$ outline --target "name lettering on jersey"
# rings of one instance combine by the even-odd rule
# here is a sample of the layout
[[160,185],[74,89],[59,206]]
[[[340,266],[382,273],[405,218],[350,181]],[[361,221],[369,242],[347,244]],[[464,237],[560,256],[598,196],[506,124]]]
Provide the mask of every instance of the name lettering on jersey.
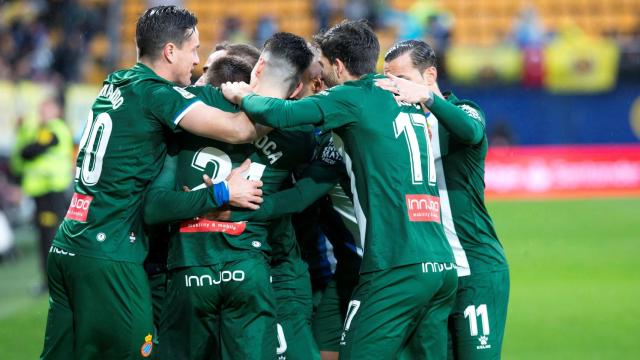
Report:
[[119,108],[123,104],[124,100],[121,93],[120,89],[112,85],[114,84],[107,83],[103,87],[100,91],[98,97],[103,97],[110,101],[114,110]]
[[195,97],[195,95],[184,89],[177,86],[174,86],[173,89],[177,91],[180,94],[186,99],[190,99]]
[[466,104],[462,104],[464,105],[459,105],[460,110],[461,109],[471,117],[479,121],[481,121],[481,117],[478,111],[472,107]]
[[445,271],[452,270],[456,267],[454,263],[449,263],[427,262],[423,262],[422,264],[421,262],[422,271],[423,273],[436,272],[441,272]]
[[200,287],[207,286],[218,285],[224,282],[241,282],[245,279],[245,275],[244,271],[240,270],[230,271],[226,270],[218,272],[216,280],[216,274],[212,275],[202,275],[198,276],[194,275],[184,275],[185,283],[185,287]]
[[74,193],[69,207],[65,217],[67,219],[74,220],[82,222],[86,222],[87,217],[90,206],[93,199],[93,196]]
[[406,196],[406,204],[408,212],[409,220],[413,222],[436,222],[440,223],[440,202],[439,197],[421,194],[410,194]]
[[246,223],[242,222],[221,222],[197,217],[191,220],[183,221],[180,225],[180,233],[193,233],[218,232],[233,235],[240,235],[246,230]]
[[321,156],[322,161],[330,165],[334,165],[338,162],[342,162],[343,158],[339,151],[336,148],[334,144],[333,138],[331,138],[327,146],[323,148]]
[[283,155],[282,151],[278,151],[277,145],[274,141],[270,140],[268,136],[266,135],[261,138],[255,141],[254,140],[254,144],[268,159],[270,164],[272,165],[280,159]]

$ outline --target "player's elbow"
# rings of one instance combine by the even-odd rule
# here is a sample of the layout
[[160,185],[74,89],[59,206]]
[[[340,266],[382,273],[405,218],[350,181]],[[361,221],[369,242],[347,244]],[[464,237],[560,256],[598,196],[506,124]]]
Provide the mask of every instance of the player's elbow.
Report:
[[227,140],[231,144],[239,144],[250,143],[257,139],[257,134],[256,130],[254,126],[244,126],[240,127],[233,132]]
[[145,224],[150,225],[155,225],[159,224],[163,222],[163,220],[160,215],[159,211],[153,209],[157,209],[162,208],[160,203],[154,201],[152,193],[151,195],[150,193],[145,201],[145,204],[143,208],[143,220]]
[[482,140],[484,136],[484,132],[474,131],[472,132],[471,132],[466,136],[459,139],[462,143],[466,144],[471,146],[479,144]]

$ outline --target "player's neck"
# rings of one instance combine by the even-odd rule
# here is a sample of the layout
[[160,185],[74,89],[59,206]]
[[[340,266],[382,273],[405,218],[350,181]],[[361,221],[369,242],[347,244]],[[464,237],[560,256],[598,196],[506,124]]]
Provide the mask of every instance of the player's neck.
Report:
[[434,94],[438,95],[439,97],[444,98],[440,89],[437,83],[437,82],[430,86],[430,87]]
[[254,92],[262,96],[264,96],[284,99],[288,97],[287,91],[288,89],[283,88],[282,83],[272,84],[268,82],[260,81],[254,89]]
[[360,76],[351,75],[351,74],[347,72],[341,76],[339,80],[339,83],[342,84],[348,81],[356,81],[360,79]]
[[141,57],[138,61],[153,70],[155,74],[164,79],[172,82],[176,82],[169,66],[165,63],[160,60],[153,60],[146,57]]

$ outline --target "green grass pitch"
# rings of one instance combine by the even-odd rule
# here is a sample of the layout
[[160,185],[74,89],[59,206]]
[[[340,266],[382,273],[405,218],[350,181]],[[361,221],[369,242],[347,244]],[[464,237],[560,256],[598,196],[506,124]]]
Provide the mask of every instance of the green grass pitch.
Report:
[[[511,297],[504,345],[503,358],[508,360],[545,359],[628,359],[637,357],[640,352],[640,343],[637,339],[640,329],[640,269],[640,199],[598,199],[592,200],[518,201],[495,201],[488,204],[511,267]],[[22,256],[17,263],[0,264],[0,358],[8,360],[37,359],[42,346],[47,304],[46,297],[34,299],[27,291],[38,282],[35,245],[23,235],[18,241]]]

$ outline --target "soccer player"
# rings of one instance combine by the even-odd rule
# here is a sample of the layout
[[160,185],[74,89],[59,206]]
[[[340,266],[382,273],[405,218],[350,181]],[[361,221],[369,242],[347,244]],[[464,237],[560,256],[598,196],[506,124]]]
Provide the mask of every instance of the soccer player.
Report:
[[379,51],[379,43],[374,33],[364,22],[346,21],[317,36],[316,41],[321,49],[324,68],[323,80],[329,79],[341,84],[317,95],[294,101],[287,101],[252,94],[250,87],[241,83],[222,85],[224,96],[240,106],[252,120],[277,128],[314,124],[326,130],[332,129],[337,147],[341,149],[351,178],[351,185],[364,254],[360,279],[350,302],[340,344],[340,357],[344,359],[392,359],[409,340],[422,342],[411,354],[416,358],[446,358],[447,329],[446,320],[454,302],[457,282],[452,253],[440,222],[439,201],[432,154],[429,147],[425,116],[418,107],[397,103],[392,95],[374,85],[374,80],[383,77],[374,73]]
[[[354,288],[357,283],[362,254],[362,250],[358,247],[356,239],[360,239],[349,183],[349,179],[342,157],[333,145],[330,131],[320,136],[318,149],[315,158],[296,179],[293,187],[265,197],[260,209],[251,212],[235,213],[230,217],[235,221],[263,221],[301,212],[301,222],[313,216],[314,225],[310,230],[308,222],[301,223],[296,230],[297,236],[301,233],[311,235],[302,237],[309,243],[301,244],[307,253],[311,252],[316,253],[322,250],[317,248],[324,247],[325,236],[333,247],[332,251],[337,263],[334,272],[318,291],[322,292],[312,324],[313,334],[323,360],[338,359],[340,335],[345,318],[349,300]],[[320,271],[321,266],[313,266],[313,263],[325,258],[327,254],[317,254],[317,256],[307,256],[307,260],[312,265],[308,268],[311,273]],[[325,235],[320,239],[323,243],[318,244],[313,237],[316,233],[315,228],[320,228]],[[315,278],[325,277],[316,274]],[[329,193],[330,197],[321,198]]]
[[260,55],[260,51],[252,45],[240,43],[231,44],[226,42],[224,42],[217,45],[212,53],[208,57],[203,66],[203,70],[202,75],[195,84],[197,86],[202,86],[209,83],[205,75],[207,71],[214,61],[225,56],[236,56],[241,58],[244,60],[253,68],[257,62]]
[[[128,359],[150,357],[153,351],[152,316],[149,284],[142,264],[147,252],[148,242],[143,229],[142,212],[143,197],[148,183],[158,175],[166,154],[166,134],[183,130],[231,142],[251,141],[257,134],[254,125],[243,115],[229,113],[207,106],[197,97],[181,88],[189,84],[193,67],[199,62],[196,51],[199,45],[196,16],[186,10],[172,6],[159,6],[147,10],[138,21],[135,34],[140,61],[132,68],[115,72],[108,76],[93,105],[80,144],[80,151],[77,159],[75,192],[65,218],[56,234],[48,257],[48,276],[50,287],[50,301],[42,359]],[[259,182],[248,181],[238,174],[213,187],[208,200],[212,208],[228,203],[235,205],[256,208],[260,198]]]
[[499,359],[506,319],[509,291],[509,278],[508,265],[501,245],[498,239],[490,216],[484,204],[484,167],[488,144],[485,128],[485,117],[478,105],[471,101],[458,99],[452,92],[441,93],[437,81],[436,56],[431,47],[423,41],[407,40],[395,44],[385,55],[384,71],[392,79],[379,83],[397,94],[397,100],[423,104],[429,111],[427,120],[430,126],[434,149],[437,180],[441,198],[442,221],[456,260],[459,282],[455,306],[448,322],[452,346],[449,357],[453,359]]
[[219,87],[221,84],[229,81],[233,82],[240,81],[249,82],[252,69],[252,66],[239,56],[224,56],[219,58],[213,62],[207,72],[203,76],[207,76],[207,83],[215,87]]
[[[267,241],[267,231],[271,230],[269,223],[252,222],[245,224],[215,222],[204,216],[180,223],[177,237],[170,242],[168,262],[170,272],[166,301],[161,315],[160,344],[162,359],[207,359],[213,357],[225,359],[274,359],[277,350],[284,351],[285,343],[276,344],[277,330],[274,297],[270,282],[270,271],[267,259],[272,244],[274,253],[278,251],[275,244]],[[274,192],[288,175],[292,166],[309,158],[313,149],[310,132],[302,136],[273,132],[256,141],[253,145],[231,145],[184,133],[177,137],[178,148],[177,159],[176,184],[189,187],[196,194],[209,185],[202,178],[203,174],[212,174],[213,181],[225,177],[233,165],[241,162],[249,155],[253,162],[247,176],[263,179],[265,192]],[[288,97],[299,91],[301,75],[310,63],[312,55],[303,39],[292,34],[278,32],[267,43],[252,75],[252,84],[258,92],[273,96]],[[192,92],[217,104],[220,108],[231,111],[235,108],[210,86],[187,88]],[[146,207],[159,208],[157,201],[166,194],[154,191],[149,194]]]

